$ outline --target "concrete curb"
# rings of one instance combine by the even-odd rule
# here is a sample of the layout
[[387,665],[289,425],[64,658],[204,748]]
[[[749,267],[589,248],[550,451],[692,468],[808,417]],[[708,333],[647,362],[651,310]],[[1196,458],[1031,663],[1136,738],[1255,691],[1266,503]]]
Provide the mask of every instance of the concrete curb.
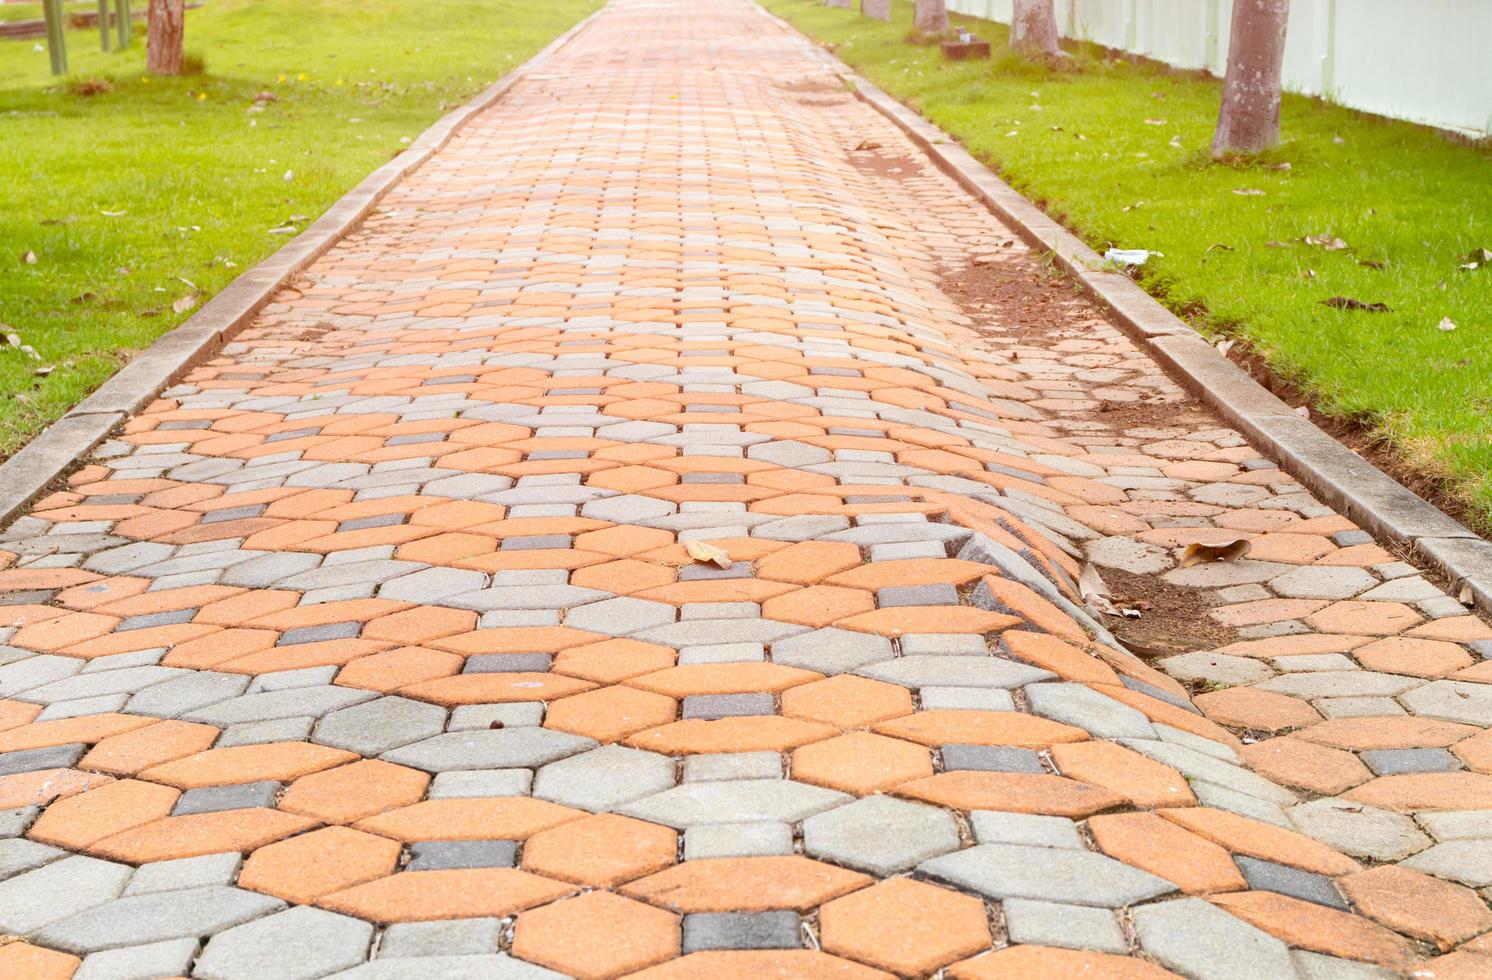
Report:
[[9,521],[59,477],[103,441],[115,427],[147,405],[188,370],[208,358],[249,323],[279,289],[349,233],[391,188],[441,149],[466,122],[498,100],[588,26],[602,12],[603,6],[562,34],[535,55],[424,131],[406,150],[370,174],[334,203],[320,218],[265,259],[239,276],[182,324],[157,339],[94,392],[0,466],[0,522]]
[[[855,95],[894,123],[943,170],[1017,232],[1032,247],[1051,254],[1060,267],[1109,310],[1116,323],[1202,401],[1316,495],[1377,537],[1404,548],[1451,580],[1453,596],[1466,591],[1478,607],[1492,614],[1492,545],[1377,468],[1300,415],[1222,355],[1196,331],[1156,301],[1128,276],[1104,269],[1103,259],[1077,237],[988,169],[947,134],[805,37],[821,62],[854,87]],[[796,28],[762,9],[762,13],[797,34]]]

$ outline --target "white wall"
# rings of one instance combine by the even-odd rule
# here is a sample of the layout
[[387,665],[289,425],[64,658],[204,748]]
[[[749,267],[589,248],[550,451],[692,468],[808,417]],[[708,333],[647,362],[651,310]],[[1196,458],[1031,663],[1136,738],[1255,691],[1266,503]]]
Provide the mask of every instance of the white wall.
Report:
[[[1285,86],[1291,91],[1323,96],[1350,107],[1481,136],[1492,135],[1492,0],[1292,0],[1284,73]],[[1063,35],[1136,53],[1180,68],[1209,70],[1220,77],[1225,71],[1233,0],[1054,0]],[[1008,23],[1012,0],[948,0],[951,10]]]

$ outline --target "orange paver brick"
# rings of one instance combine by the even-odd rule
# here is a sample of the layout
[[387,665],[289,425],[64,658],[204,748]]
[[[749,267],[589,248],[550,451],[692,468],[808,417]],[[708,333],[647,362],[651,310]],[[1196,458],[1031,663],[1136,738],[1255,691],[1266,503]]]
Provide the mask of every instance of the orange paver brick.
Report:
[[951,771],[899,785],[896,794],[960,810],[995,810],[1082,818],[1126,803],[1122,796],[1097,787],[1059,776],[1019,773],[972,771]]
[[176,720],[167,720],[101,739],[80,761],[80,765],[90,769],[121,775],[134,775],[145,769],[207,750],[219,735],[219,729],[213,726]]
[[1416,958],[1413,945],[1393,932],[1362,917],[1272,892],[1245,891],[1212,896],[1211,901],[1226,911],[1295,947],[1352,960],[1365,961],[1397,968],[1405,967]]
[[1344,875],[1361,869],[1357,862],[1302,834],[1225,811],[1206,807],[1158,810],[1160,816],[1232,852],[1291,866],[1326,875]]
[[553,901],[575,891],[572,886],[510,868],[479,868],[420,871],[404,871],[322,896],[317,904],[331,910],[378,922],[422,921],[461,918],[509,916],[526,909]]
[[1044,748],[1057,743],[1082,741],[1088,738],[1087,732],[1077,727],[1018,712],[1001,711],[938,709],[922,711],[877,724],[873,728],[879,733],[932,746],[952,744],[1002,745],[1029,748]]
[[984,905],[978,899],[908,878],[895,878],[826,903],[820,911],[821,940],[824,950],[902,975],[924,975],[990,946],[992,939]]
[[32,840],[78,850],[86,849],[96,842],[131,828],[151,823],[169,814],[181,794],[177,789],[137,780],[118,780],[54,803],[31,826],[28,835]]
[[228,851],[247,852],[314,827],[316,820],[264,808],[244,809],[171,816],[125,830],[94,842],[89,850],[101,856],[137,864]]
[[359,759],[356,753],[304,742],[277,742],[212,749],[149,768],[141,773],[142,778],[187,789],[215,785],[229,785],[269,780],[287,782],[308,774]]
[[1239,754],[1251,769],[1284,785],[1298,787],[1326,796],[1335,795],[1371,779],[1371,771],[1352,753],[1299,739],[1286,737],[1266,740],[1245,746]]
[[913,779],[931,776],[933,769],[930,752],[921,745],[867,732],[852,732],[800,747],[792,752],[792,771],[795,779],[858,795],[867,795],[892,788]]
[[761,911],[771,909],[793,909],[803,911],[873,883],[870,877],[799,856],[769,856],[763,857],[719,858],[690,861],[621,886],[620,893],[677,912]]
[[1492,928],[1492,914],[1472,889],[1402,867],[1382,866],[1340,878],[1337,886],[1359,912],[1397,931],[1436,944],[1443,952]]
[[343,827],[327,827],[260,847],[249,856],[239,875],[238,886],[273,895],[298,904],[309,904],[324,895],[392,874],[398,863],[401,846],[395,841]]
[[417,803],[421,800],[430,781],[426,773],[378,760],[366,759],[299,777],[285,790],[278,803],[280,809],[310,817],[331,824],[344,824]]
[[781,693],[782,714],[786,717],[830,725],[844,729],[862,728],[889,719],[912,714],[913,704],[910,691],[900,686],[847,674],[841,674],[787,689]]
[[512,948],[515,956],[584,980],[617,976],[677,957],[681,947],[680,917],[659,909],[606,892],[592,892],[521,913],[517,919]]
[[677,702],[672,698],[659,694],[622,686],[610,686],[563,698],[550,704],[545,715],[544,727],[594,738],[601,742],[616,742],[636,732],[673,722],[677,712]]
[[669,828],[614,814],[599,814],[572,821],[532,835],[523,848],[523,867],[532,872],[590,887],[608,888],[672,866],[677,858],[678,834]]
[[1096,815],[1089,819],[1088,826],[1100,851],[1125,863],[1172,881],[1184,892],[1191,894],[1205,894],[1246,889],[1247,885],[1228,851],[1152,813]]
[[638,732],[624,740],[627,745],[667,755],[680,755],[725,752],[782,752],[839,734],[835,728],[825,725],[776,716],[722,718],[717,720],[689,719]]
[[815,950],[795,949],[791,950],[724,950],[699,952],[632,974],[628,980],[689,980],[707,976],[713,980],[845,980],[892,980],[892,974]]
[[1195,697],[1194,703],[1211,720],[1222,725],[1273,733],[1308,727],[1322,721],[1322,716],[1306,701],[1286,695],[1243,687],[1233,687],[1225,690],[1205,693]]
[[1103,741],[1080,742],[1055,744],[1051,748],[1052,758],[1062,775],[1102,788],[1129,799],[1136,806],[1151,808],[1194,805],[1197,799],[1180,771],[1117,744]]
[[1492,775],[1462,772],[1424,772],[1381,776],[1342,794],[1344,798],[1386,809],[1399,811],[1492,809]]
[[358,829],[407,842],[426,840],[446,840],[525,839],[540,831],[583,816],[583,811],[528,797],[431,799],[362,819],[355,824]]
[[0,975],[28,980],[70,980],[83,961],[76,956],[18,940],[0,945]]

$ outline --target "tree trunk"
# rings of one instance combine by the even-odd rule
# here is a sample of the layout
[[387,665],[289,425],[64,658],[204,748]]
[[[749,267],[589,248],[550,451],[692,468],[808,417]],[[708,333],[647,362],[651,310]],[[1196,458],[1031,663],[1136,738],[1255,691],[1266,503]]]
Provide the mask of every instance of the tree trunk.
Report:
[[147,70],[154,75],[179,75],[182,67],[184,27],[184,0],[148,0]]
[[914,28],[918,34],[928,36],[938,36],[947,32],[949,25],[945,0],[915,0]]
[[1233,154],[1254,154],[1276,146],[1280,138],[1281,75],[1289,11],[1289,0],[1235,0],[1228,60],[1219,118],[1212,149],[1215,158]]
[[1010,44],[1013,49],[1028,56],[1053,58],[1064,57],[1065,53],[1061,50],[1052,0],[1014,0],[1010,36]]
[[890,0],[861,0],[860,11],[863,15],[889,22],[891,18],[891,7]]

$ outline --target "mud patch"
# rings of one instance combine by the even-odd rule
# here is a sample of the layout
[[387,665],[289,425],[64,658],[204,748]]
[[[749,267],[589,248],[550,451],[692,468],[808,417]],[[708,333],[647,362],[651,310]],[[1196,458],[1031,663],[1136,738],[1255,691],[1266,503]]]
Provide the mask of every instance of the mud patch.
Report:
[[1209,590],[1174,585],[1157,576],[1135,574],[1112,568],[1103,568],[1102,574],[1111,594],[1111,602],[1118,609],[1133,608],[1140,611],[1139,619],[1106,615],[1101,617],[1103,624],[1133,652],[1144,658],[1151,659],[1200,650],[1213,650],[1236,641],[1238,636],[1235,630],[1216,621],[1208,614],[1213,607]]

